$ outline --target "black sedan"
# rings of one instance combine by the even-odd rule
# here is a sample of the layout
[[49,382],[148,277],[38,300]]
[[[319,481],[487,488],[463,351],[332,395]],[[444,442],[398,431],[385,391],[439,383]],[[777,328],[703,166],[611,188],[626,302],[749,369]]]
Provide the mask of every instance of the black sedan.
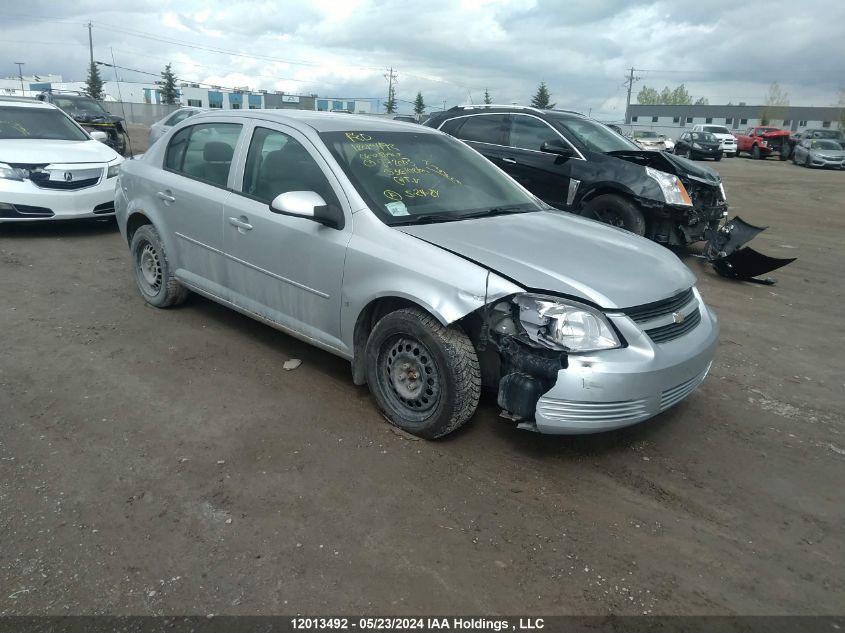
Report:
[[680,136],[675,145],[674,149],[674,153],[690,159],[701,158],[712,158],[717,161],[721,160],[722,156],[722,152],[719,140],[712,133],[706,132],[686,132]]

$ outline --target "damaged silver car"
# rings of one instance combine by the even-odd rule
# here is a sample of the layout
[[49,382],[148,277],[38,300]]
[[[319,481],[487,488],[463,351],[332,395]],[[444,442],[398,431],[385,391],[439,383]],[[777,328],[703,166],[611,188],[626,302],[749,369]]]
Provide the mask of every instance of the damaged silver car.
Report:
[[695,288],[695,277],[670,250],[623,230],[556,210],[548,206],[463,143],[435,130],[366,117],[312,112],[231,111],[200,113],[172,129],[139,160],[126,162],[120,173],[116,201],[118,224],[129,247],[135,280],[144,300],[159,308],[179,304],[191,290],[349,360],[355,384],[367,384],[389,422],[423,438],[437,438],[457,429],[474,415],[483,386],[494,391],[504,414],[521,428],[548,433],[591,433],[643,422],[688,397],[706,376],[715,352],[718,322]]

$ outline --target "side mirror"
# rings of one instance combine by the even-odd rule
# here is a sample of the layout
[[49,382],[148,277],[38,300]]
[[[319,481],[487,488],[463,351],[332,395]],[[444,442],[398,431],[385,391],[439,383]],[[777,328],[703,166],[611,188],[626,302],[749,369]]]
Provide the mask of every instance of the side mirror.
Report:
[[563,142],[557,139],[553,139],[542,144],[540,150],[547,153],[559,155],[560,156],[569,157],[574,155],[573,149],[563,144]]
[[104,132],[99,130],[94,130],[89,132],[92,139],[103,143],[106,143],[108,139],[108,135]]
[[271,211],[278,214],[308,219],[335,229],[342,229],[345,223],[343,213],[339,207],[327,204],[321,195],[313,191],[291,191],[277,195],[269,205]]

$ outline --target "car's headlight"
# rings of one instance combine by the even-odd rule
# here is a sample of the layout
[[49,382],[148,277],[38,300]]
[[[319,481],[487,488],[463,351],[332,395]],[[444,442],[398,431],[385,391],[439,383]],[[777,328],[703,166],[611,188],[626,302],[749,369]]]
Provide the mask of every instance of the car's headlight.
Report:
[[656,181],[660,187],[666,203],[679,205],[692,206],[692,201],[682,182],[674,175],[664,172],[656,170],[650,167],[645,167],[647,175]]
[[107,178],[111,178],[115,177],[119,174],[120,164],[119,162],[118,164],[112,165],[108,167],[107,176]]
[[727,199],[725,189],[723,183],[720,182],[719,187],[722,197],[722,198],[725,202]]
[[5,179],[9,180],[22,181],[26,179],[29,175],[23,170],[4,163],[0,163],[0,179]]
[[604,315],[592,307],[572,301],[543,295],[523,294],[517,296],[515,300],[519,307],[519,316],[521,325],[531,339],[547,347],[577,353],[619,348],[622,344]]

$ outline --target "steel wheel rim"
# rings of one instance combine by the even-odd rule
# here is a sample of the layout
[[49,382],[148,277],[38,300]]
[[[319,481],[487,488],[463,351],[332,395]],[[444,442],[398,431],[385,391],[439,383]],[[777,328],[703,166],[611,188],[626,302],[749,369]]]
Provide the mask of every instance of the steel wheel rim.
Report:
[[429,349],[414,337],[407,335],[400,335],[392,338],[383,345],[378,360],[378,372],[385,396],[393,408],[405,418],[419,421],[426,418],[437,406],[442,395],[440,372]]
[[144,242],[138,250],[136,261],[137,276],[144,291],[151,296],[157,295],[162,286],[163,276],[160,258],[157,250],[148,242]]

